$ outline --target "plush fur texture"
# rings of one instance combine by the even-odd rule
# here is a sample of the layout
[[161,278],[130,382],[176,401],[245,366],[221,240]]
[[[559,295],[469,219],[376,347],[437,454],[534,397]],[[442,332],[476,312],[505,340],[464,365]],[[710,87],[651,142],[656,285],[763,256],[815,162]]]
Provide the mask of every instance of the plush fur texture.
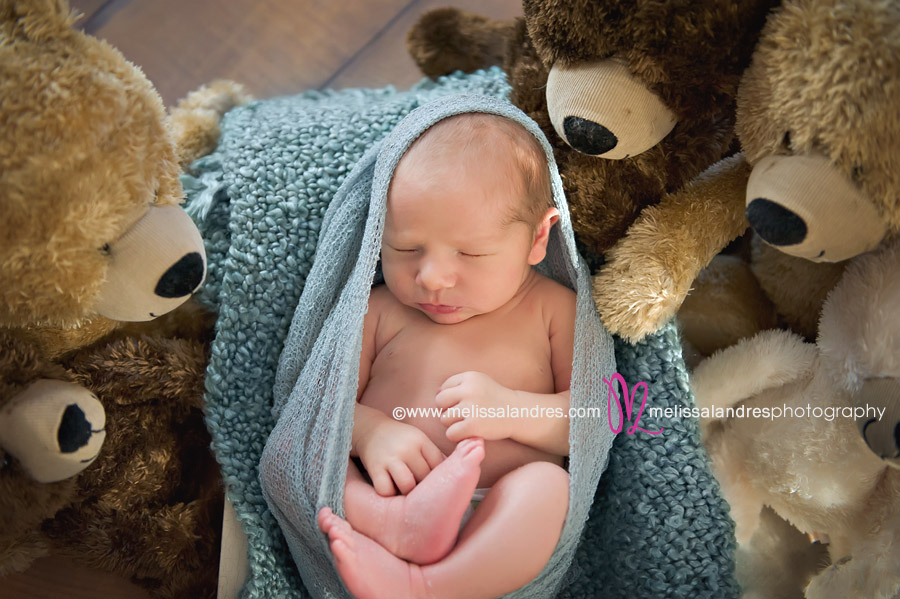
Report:
[[[900,288],[895,281],[900,264],[900,245],[896,244],[856,258],[829,297],[822,314],[818,345],[809,344],[788,331],[767,331],[716,354],[696,367],[691,380],[698,406],[771,410],[787,408],[806,410],[803,415],[781,414],[778,418],[712,414],[703,423],[705,442],[724,493],[732,507],[739,542],[746,544],[759,526],[760,510],[765,504],[804,533],[814,533],[827,542],[832,565],[815,576],[806,591],[806,598],[871,597],[890,599],[900,593],[900,489],[900,469],[881,459],[866,446],[852,417],[809,414],[808,409],[849,409],[869,403],[865,397],[855,400],[852,394],[870,379],[900,381],[900,321],[894,316],[900,304]],[[758,580],[767,577],[765,570],[754,573]]]
[[[695,350],[705,356],[711,355],[715,350],[732,344],[738,340],[754,335],[759,331],[776,327],[774,307],[763,292],[746,262],[740,256],[720,254],[700,273],[678,314],[678,322],[683,337],[690,340]],[[728,306],[728,310],[723,310],[722,306]]]
[[[700,269],[747,227],[741,209],[748,169],[739,156],[726,159],[710,168],[694,181],[679,191],[665,197],[660,205],[648,207],[630,229],[627,238],[615,246],[608,254],[608,262],[593,280],[595,304],[606,325],[627,339],[635,340],[665,324],[680,307]],[[750,312],[763,310],[750,306]]]
[[[161,100],[141,72],[107,44],[72,29],[66,2],[16,2],[5,0],[0,7],[0,95],[3,99],[3,126],[0,132],[0,194],[4,198],[3,247],[0,262],[0,326],[18,326],[23,322],[73,328],[94,315],[92,309],[109,265],[101,247],[118,239],[135,219],[135,210],[152,203],[159,205],[177,204],[182,197],[173,143],[165,128],[165,115]],[[116,198],[116,201],[86,201],[96,197]],[[45,81],[50,72],[54,81]]]
[[[754,177],[765,180],[772,159],[821,157],[826,167],[851,184],[871,206],[887,233],[884,242],[896,237],[900,206],[900,104],[895,100],[900,86],[900,10],[895,3],[873,0],[791,0],[770,14],[750,65],[742,79],[738,95],[736,130]],[[788,254],[754,234],[749,265],[762,290],[775,309],[778,324],[814,341],[825,298],[841,277],[847,261],[817,262]],[[811,192],[819,206],[805,217],[805,227],[812,232],[857,227],[859,209],[841,194],[829,194],[827,188]],[[734,343],[740,338],[729,333],[736,315],[751,314],[759,302],[749,293],[743,298],[735,296],[711,310],[706,301],[704,314],[695,314],[694,307],[686,304],[678,315],[689,320],[703,319],[722,332],[718,350]],[[750,187],[730,204],[737,207],[740,199],[752,200]],[[798,199],[788,194],[778,199],[790,207]],[[749,318],[740,329],[749,330],[756,324]],[[818,234],[824,244],[831,237],[827,232]],[[743,276],[743,265],[734,271],[736,277]],[[865,227],[850,236],[866,234]],[[791,169],[779,171],[790,177]],[[871,242],[879,243],[878,232]]]
[[88,565],[128,577],[160,597],[214,597],[217,583],[219,544],[224,491],[215,461],[209,450],[210,438],[203,421],[203,386],[209,340],[114,336],[69,356],[64,363],[77,382],[95,392],[107,410],[106,440],[99,458],[77,478],[77,490],[72,501],[40,526],[56,551]]
[[[752,244],[750,268],[764,294],[771,302],[776,314],[777,324],[805,337],[808,341],[815,341],[818,330],[818,322],[826,296],[840,280],[846,266],[846,261],[835,263],[818,263],[785,254],[754,237]],[[731,344],[727,343],[711,349],[717,349]]]
[[161,99],[142,73],[110,45],[71,28],[73,18],[64,0],[0,0],[0,192],[4,213],[0,233],[0,408],[21,405],[23,394],[41,380],[70,381],[87,390],[104,405],[106,438],[97,457],[81,472],[59,482],[37,483],[23,466],[22,456],[0,443],[0,574],[26,569],[33,559],[49,552],[67,554],[85,564],[132,578],[159,597],[209,597],[214,596],[223,494],[203,417],[203,381],[213,319],[190,304],[153,323],[129,325],[98,315],[97,301],[114,268],[110,252],[144,213],[182,201],[179,167],[216,142],[220,114],[247,97],[239,86],[222,81],[189,97],[168,123]]
[[[77,486],[74,478],[47,484],[37,483],[25,472],[17,459],[0,445],[0,576],[27,568],[34,559],[49,553],[50,541],[40,530],[41,523],[77,498]],[[31,383],[38,379],[52,379],[70,382],[73,377],[59,365],[42,359],[30,344],[14,335],[0,331],[0,410],[8,408],[9,400],[26,390]]]
[[220,134],[219,122],[222,115],[232,108],[247,103],[251,98],[242,87],[229,80],[216,80],[192,92],[186,97],[180,100],[177,106],[171,110],[168,119],[168,128],[175,146],[177,161],[181,169],[186,170],[197,157],[204,156],[214,150],[218,142]]
[[[524,2],[526,18],[512,24],[485,20],[481,17],[450,9],[427,13],[408,34],[411,55],[428,76],[437,76],[453,70],[488,66],[497,61],[496,46],[485,52],[484,36],[505,35],[505,54],[500,65],[506,70],[513,88],[510,98],[543,128],[554,148],[579,240],[597,256],[602,256],[623,236],[644,207],[655,204],[666,194],[678,189],[727,152],[732,136],[734,105],[738,79],[745,67],[770,1],[715,4],[640,2],[626,10],[611,2]],[[621,160],[606,160],[575,151],[560,138],[551,125],[544,93],[549,69],[556,61],[574,62],[607,58],[613,53],[625,59],[631,72],[662,98],[679,119],[675,129],[657,145],[640,154]],[[715,218],[710,218],[710,227],[718,226]],[[739,234],[729,232],[724,236],[730,239]]]
[[[900,9],[895,3],[877,0],[855,0],[849,3],[832,0],[804,0],[789,2],[769,19],[752,63],[742,81],[738,99],[737,130],[747,157],[752,165],[767,156],[802,156],[814,152],[827,157],[835,168],[851,180],[874,205],[889,230],[888,240],[900,231],[900,87]],[[754,250],[752,268],[766,294],[774,301],[781,323],[814,340],[823,299],[841,276],[845,263],[817,264],[783,254],[758,242]],[[839,207],[827,205],[822,207],[822,217],[837,211]]]
[[596,60],[613,56],[623,58],[630,69],[676,113],[683,136],[669,141],[669,148],[689,152],[683,144],[691,138],[694,144],[710,144],[722,127],[727,131],[734,118],[734,95],[743,70],[749,62],[757,35],[773,2],[760,2],[755,0],[694,2],[690,0],[639,0],[624,7],[620,2],[597,2],[590,0],[525,0],[523,4],[529,33],[544,64],[567,63]]
[[892,233],[900,232],[900,101],[900,6],[888,0],[797,0],[787,3],[770,18],[740,88],[737,131],[748,160],[754,164],[767,155],[799,155],[817,152],[829,158],[835,167],[859,187],[877,208]]

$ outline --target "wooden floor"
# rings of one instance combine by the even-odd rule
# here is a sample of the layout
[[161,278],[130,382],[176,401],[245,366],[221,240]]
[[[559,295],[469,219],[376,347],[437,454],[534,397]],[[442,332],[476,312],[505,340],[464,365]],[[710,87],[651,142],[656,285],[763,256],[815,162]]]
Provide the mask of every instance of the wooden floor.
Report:
[[[141,68],[158,89],[166,105],[171,106],[190,91],[215,78],[230,78],[245,84],[256,97],[262,98],[314,89],[356,87],[380,87],[391,84],[403,90],[422,78],[405,50],[405,34],[422,12],[449,4],[497,18],[509,18],[522,13],[520,0],[72,0],[72,7],[85,15],[76,25],[117,47],[126,57]],[[51,557],[40,560],[26,573],[0,579],[4,599],[113,599],[117,598],[140,599],[148,596],[126,581]]]
[[86,15],[79,23],[87,32],[107,40],[144,71],[169,106],[200,85],[219,77],[230,78],[247,85],[252,93],[261,98],[313,89],[356,87],[380,87],[390,84],[404,90],[422,77],[405,51],[406,32],[421,14],[435,7],[453,5],[496,18],[509,18],[522,13],[521,0],[72,0],[72,5]]

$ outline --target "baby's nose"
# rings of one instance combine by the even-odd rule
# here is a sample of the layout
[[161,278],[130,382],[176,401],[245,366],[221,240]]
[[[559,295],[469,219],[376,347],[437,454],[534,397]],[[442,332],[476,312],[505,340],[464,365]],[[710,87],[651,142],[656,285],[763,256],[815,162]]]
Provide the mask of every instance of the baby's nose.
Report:
[[452,287],[455,283],[456,276],[451,266],[440,260],[434,259],[422,260],[416,279],[417,284],[430,291],[436,291]]

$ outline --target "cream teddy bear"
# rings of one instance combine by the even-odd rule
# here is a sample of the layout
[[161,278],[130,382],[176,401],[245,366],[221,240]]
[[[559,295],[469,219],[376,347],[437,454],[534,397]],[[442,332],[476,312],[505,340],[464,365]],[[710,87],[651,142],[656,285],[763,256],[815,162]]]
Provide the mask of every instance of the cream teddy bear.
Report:
[[[768,506],[800,530],[827,542],[832,564],[813,577],[806,591],[806,598],[894,598],[900,591],[900,469],[896,461],[897,441],[884,432],[897,430],[897,399],[900,388],[900,282],[900,243],[896,242],[854,259],[824,305],[817,344],[810,344],[794,333],[774,330],[764,332],[717,353],[699,365],[692,374],[692,384],[703,424],[704,439],[724,495],[731,505],[739,543],[746,544],[759,526],[762,507]],[[872,451],[857,429],[857,422],[863,425]]]

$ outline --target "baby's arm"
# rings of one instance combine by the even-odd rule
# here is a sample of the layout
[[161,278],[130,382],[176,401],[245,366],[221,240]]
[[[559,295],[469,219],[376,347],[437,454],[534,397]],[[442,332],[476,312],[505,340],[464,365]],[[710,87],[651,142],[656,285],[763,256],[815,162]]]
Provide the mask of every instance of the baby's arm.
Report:
[[373,291],[364,323],[363,338],[359,369],[360,373],[351,442],[351,456],[360,458],[378,494],[388,496],[395,494],[395,488],[404,494],[409,492],[435,467],[445,458],[435,444],[418,428],[392,419],[379,410],[359,403],[366,388],[377,352],[376,335],[386,302],[382,287]]
[[457,442],[470,437],[481,437],[487,440],[511,439],[534,448],[558,455],[568,455],[568,420],[569,390],[551,394],[533,393],[510,389],[498,383],[488,375],[480,372],[469,371],[452,376],[445,381],[436,397],[436,406],[447,411],[441,416],[441,422],[448,427],[446,434],[449,441]]
[[538,413],[535,418],[529,410],[529,417],[509,418],[497,418],[472,416],[465,418],[458,412],[447,412],[441,419],[447,430],[448,439],[455,442],[468,437],[477,436],[490,440],[511,439],[529,446],[558,455],[569,455],[568,435],[569,427],[568,411],[570,403],[570,385],[574,340],[575,314],[575,296],[571,291],[560,286],[551,286],[547,295],[544,307],[551,353],[551,368],[553,373],[555,393],[549,394],[525,392],[504,387],[487,375],[477,372],[465,372],[449,378],[442,386],[436,400],[438,407],[445,409],[452,407],[502,409],[509,406],[520,411],[537,408]]

